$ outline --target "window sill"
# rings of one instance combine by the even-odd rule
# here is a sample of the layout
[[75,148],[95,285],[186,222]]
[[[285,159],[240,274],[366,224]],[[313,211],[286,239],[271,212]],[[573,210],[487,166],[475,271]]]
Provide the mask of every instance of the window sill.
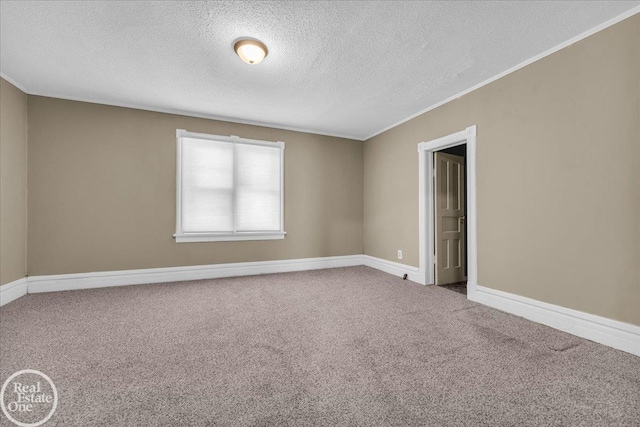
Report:
[[178,234],[174,234],[176,243],[195,242],[206,242],[229,241],[241,241],[274,240],[279,240],[284,239],[286,232],[238,232],[240,233],[224,234],[219,233],[213,234],[200,234],[196,233]]

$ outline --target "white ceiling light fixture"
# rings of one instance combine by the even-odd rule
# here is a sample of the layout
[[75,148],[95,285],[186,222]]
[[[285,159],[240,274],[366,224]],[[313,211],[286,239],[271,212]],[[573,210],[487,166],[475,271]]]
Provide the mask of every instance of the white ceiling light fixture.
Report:
[[268,50],[265,44],[255,39],[240,39],[235,43],[234,48],[237,55],[247,64],[255,65],[261,62],[268,54]]

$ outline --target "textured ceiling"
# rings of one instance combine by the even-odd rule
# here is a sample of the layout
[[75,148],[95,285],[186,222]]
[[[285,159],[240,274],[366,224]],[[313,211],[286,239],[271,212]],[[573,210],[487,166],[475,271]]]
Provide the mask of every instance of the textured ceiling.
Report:
[[[33,94],[75,99],[216,118],[363,139],[494,76],[637,6],[640,2],[381,2],[198,2],[4,1],[0,2],[0,72]],[[232,47],[235,39],[245,36],[258,38],[267,44],[270,54],[259,66],[249,66],[236,57]]]

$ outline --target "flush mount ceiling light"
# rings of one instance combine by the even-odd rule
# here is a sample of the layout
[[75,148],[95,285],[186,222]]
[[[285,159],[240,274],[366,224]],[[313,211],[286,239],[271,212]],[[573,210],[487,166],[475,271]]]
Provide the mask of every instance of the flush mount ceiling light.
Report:
[[235,42],[234,49],[237,55],[246,63],[253,65],[260,63],[268,54],[268,49],[262,42],[252,39],[242,39]]

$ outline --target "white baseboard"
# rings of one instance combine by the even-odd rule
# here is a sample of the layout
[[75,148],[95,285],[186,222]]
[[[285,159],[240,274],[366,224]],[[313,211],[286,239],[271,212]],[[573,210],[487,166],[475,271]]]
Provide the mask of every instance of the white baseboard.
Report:
[[551,304],[493,289],[477,286],[474,292],[469,292],[468,299],[516,315],[589,340],[615,348],[635,355],[640,356],[640,326],[630,324]]
[[424,274],[420,274],[419,268],[398,263],[374,257],[367,255],[363,255],[364,261],[364,265],[368,266],[399,277],[403,277],[405,273],[408,279],[414,282],[424,285]]
[[4,285],[0,286],[0,306],[7,304],[27,294],[28,290],[28,278],[25,277],[9,283]]
[[[424,285],[424,276],[418,268],[366,255],[343,256],[209,265],[71,274],[44,276],[31,276],[0,286],[0,307],[28,293],[49,292],[117,286],[196,280],[321,269],[365,265],[399,277],[407,274],[409,280]],[[640,356],[640,326],[633,325],[570,309],[497,290],[468,284],[468,298],[471,300],[614,348]]]
[[29,276],[28,281],[28,293],[50,292],[118,286],[222,278],[299,271],[366,265],[400,277],[407,273],[409,280],[420,283],[420,277],[418,268],[364,255],[343,256],[252,262],[176,267],[67,274],[40,276]]
[[243,276],[343,267],[363,265],[362,255],[343,256],[252,262],[177,267],[131,270],[54,275],[46,276],[29,276],[28,281],[28,293],[35,293],[131,285],[196,280]]

